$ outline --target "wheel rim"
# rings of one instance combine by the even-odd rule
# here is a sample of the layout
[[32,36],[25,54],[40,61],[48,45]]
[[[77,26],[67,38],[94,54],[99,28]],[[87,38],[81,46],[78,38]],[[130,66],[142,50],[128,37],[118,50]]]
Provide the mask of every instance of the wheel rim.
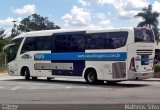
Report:
[[90,82],[94,82],[95,81],[95,77],[94,73],[90,72],[88,75],[88,81]]
[[27,71],[25,69],[24,74],[26,77],[27,75]]

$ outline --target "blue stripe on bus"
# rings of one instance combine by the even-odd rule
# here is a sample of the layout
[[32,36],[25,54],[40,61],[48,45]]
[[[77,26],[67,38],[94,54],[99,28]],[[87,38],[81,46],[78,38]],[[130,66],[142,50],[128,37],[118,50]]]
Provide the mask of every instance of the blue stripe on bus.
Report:
[[127,59],[127,53],[125,52],[109,52],[93,53],[77,52],[73,52],[75,53],[39,53],[35,54],[34,59],[37,60],[102,60],[117,61],[123,61]]

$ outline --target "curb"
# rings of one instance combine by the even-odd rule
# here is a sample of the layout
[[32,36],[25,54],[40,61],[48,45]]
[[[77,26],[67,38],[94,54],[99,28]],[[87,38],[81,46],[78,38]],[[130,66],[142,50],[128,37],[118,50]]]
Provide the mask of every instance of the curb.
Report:
[[160,78],[152,78],[150,79],[146,79],[142,81],[160,81]]
[[7,75],[7,73],[0,73],[0,76]]

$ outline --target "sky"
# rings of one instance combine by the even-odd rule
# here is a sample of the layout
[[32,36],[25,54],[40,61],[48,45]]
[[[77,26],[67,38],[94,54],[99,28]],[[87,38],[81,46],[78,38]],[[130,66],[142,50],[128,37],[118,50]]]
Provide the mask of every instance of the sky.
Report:
[[[13,20],[16,20],[18,25],[19,24],[21,20],[30,15],[35,13],[39,14],[44,17],[48,17],[50,21],[54,22],[54,23],[62,28],[68,29],[71,28],[87,28],[91,29],[96,28],[108,28],[129,27],[136,27],[138,23],[138,22],[142,21],[142,19],[133,17],[139,12],[142,11],[143,8],[148,6],[148,4],[152,4],[153,8],[153,10],[159,12],[160,14],[160,0],[2,0],[0,6],[0,28],[2,28],[6,30],[6,34],[10,33],[11,30],[13,26]],[[160,21],[160,16],[159,18],[159,23]]]

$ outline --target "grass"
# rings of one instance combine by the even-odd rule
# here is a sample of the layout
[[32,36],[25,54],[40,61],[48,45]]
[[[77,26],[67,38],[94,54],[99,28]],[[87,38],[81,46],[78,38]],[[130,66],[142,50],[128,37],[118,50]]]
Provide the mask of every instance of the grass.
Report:
[[0,64],[0,73],[8,72],[7,71],[7,69],[3,63],[1,66]]

